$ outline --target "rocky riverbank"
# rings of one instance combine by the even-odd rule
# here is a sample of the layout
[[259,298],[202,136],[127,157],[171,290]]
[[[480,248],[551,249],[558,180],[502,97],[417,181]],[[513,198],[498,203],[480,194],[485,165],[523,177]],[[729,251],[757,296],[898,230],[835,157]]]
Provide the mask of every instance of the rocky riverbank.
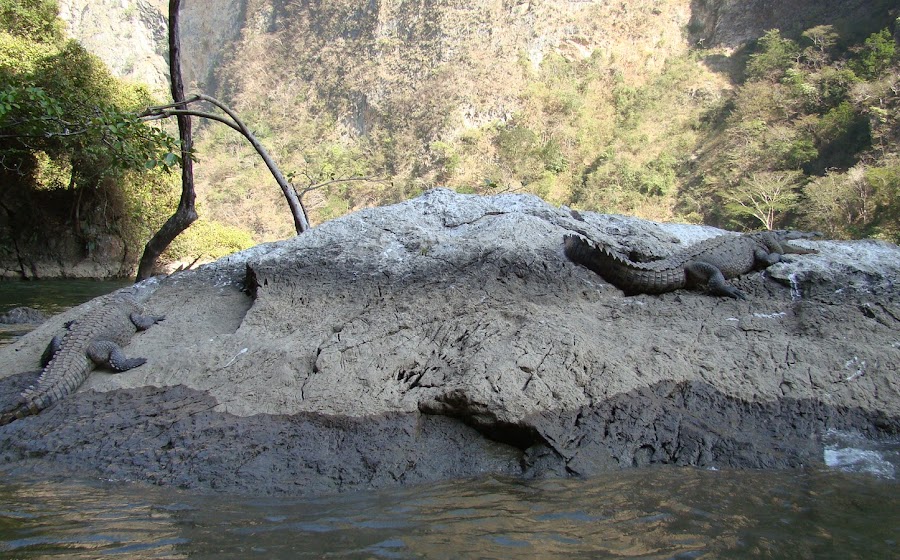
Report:
[[[734,281],[749,300],[718,298],[696,291],[626,297],[589,270],[569,262],[562,253],[562,236],[574,232],[644,258],[666,255],[720,231],[697,226],[664,225],[618,216],[570,213],[523,194],[480,198],[437,189],[407,203],[350,214],[290,240],[261,246],[159,281],[146,306],[167,319],[133,339],[125,352],[149,359],[146,365],[119,375],[96,370],[80,391],[38,415],[0,427],[0,469],[22,473],[62,472],[233,492],[311,494],[495,473],[529,476],[580,475],[655,463],[720,467],[784,468],[823,463],[822,436],[830,429],[857,431],[875,438],[896,434],[900,428],[900,296],[900,248],[879,242],[798,241],[820,254],[799,256]],[[91,306],[91,302],[50,320],[1,354],[0,402],[8,403],[36,377],[39,357],[51,335]]]

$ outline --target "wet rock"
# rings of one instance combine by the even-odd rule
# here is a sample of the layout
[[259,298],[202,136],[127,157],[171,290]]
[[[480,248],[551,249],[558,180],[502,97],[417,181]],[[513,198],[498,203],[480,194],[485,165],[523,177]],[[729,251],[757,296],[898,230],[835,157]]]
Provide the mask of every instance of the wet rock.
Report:
[[48,318],[45,314],[39,310],[28,307],[16,307],[0,315],[0,324],[38,324],[43,322]]
[[[722,299],[697,291],[626,297],[595,274],[568,261],[562,254],[562,237],[572,231],[621,250],[653,259],[720,232],[708,227],[658,224],[630,218],[556,209],[529,195],[478,197],[437,190],[399,205],[357,212],[284,242],[263,245],[160,281],[147,305],[167,320],[132,339],[127,352],[149,358],[147,365],[116,376],[97,370],[80,391],[37,416],[0,428],[0,458],[9,470],[93,470],[111,478],[239,492],[316,493],[494,473],[530,476],[595,474],[609,469],[656,464],[780,468],[822,463],[822,434],[840,427],[879,437],[896,433],[900,416],[900,317],[896,287],[900,272],[900,249],[885,243],[802,242],[821,253],[799,256],[734,281],[749,300]],[[78,318],[81,308],[53,318],[0,355],[3,373],[34,370],[47,339],[66,321]]]

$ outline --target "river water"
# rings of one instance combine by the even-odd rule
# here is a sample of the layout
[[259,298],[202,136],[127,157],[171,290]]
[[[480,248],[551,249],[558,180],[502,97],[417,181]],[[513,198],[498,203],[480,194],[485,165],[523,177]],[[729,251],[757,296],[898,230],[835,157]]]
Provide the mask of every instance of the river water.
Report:
[[[30,307],[51,315],[55,314],[93,298],[131,284],[125,280],[108,280],[100,281],[85,279],[68,279],[62,280],[51,279],[47,280],[21,281],[0,281],[0,315],[16,307]],[[0,325],[0,344],[8,343],[31,329],[33,325]]]
[[69,480],[34,481],[21,480],[0,482],[0,556],[15,558],[63,557],[68,558],[456,558],[788,558],[883,559],[900,557],[900,485],[894,480],[831,470],[776,472],[702,470],[664,467],[618,472],[600,478],[523,481],[490,477],[398,489],[304,499],[207,496],[143,485]]
[[[829,467],[790,471],[717,471],[665,466],[616,472],[590,479],[519,480],[493,477],[313,498],[275,498],[201,494],[143,484],[54,478],[35,480],[0,475],[0,558],[512,558],[640,558],[681,559],[708,558],[900,559],[900,441],[872,442],[851,433],[830,433],[824,458]],[[59,310],[22,297],[22,293],[0,283],[0,313],[17,305],[29,305],[49,311]],[[77,287],[83,295],[59,300],[72,304],[122,285],[93,283]],[[13,292],[15,301],[1,299]]]

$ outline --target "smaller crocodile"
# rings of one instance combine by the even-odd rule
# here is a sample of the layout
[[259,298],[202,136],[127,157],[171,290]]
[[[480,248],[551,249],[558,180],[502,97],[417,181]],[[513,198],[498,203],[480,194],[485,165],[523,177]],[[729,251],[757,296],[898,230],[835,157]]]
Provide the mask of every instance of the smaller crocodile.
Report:
[[746,300],[746,294],[727,283],[726,279],[736,277],[754,270],[767,267],[781,260],[782,256],[788,253],[803,254],[818,252],[790,245],[789,240],[813,238],[821,234],[780,230],[735,235],[727,234],[704,240],[661,260],[646,262],[636,262],[615,253],[608,248],[598,246],[577,235],[567,235],[564,239],[564,252],[571,261],[584,266],[595,272],[628,295],[641,293],[654,294],[705,284],[712,294]]
[[0,425],[5,425],[17,419],[36,414],[75,391],[87,378],[91,371],[97,366],[104,366],[116,372],[123,372],[145,364],[146,358],[126,358],[120,347],[128,343],[136,331],[144,331],[165,317],[145,315],[139,303],[126,291],[103,296],[103,300],[79,319],[66,324],[67,333],[54,337],[42,359],[43,370],[36,384],[22,392],[15,407],[0,416]]

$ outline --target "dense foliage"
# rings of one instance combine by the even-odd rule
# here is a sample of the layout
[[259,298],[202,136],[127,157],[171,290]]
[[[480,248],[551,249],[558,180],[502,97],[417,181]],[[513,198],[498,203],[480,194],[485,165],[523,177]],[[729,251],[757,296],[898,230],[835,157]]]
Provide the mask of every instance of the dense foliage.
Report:
[[[125,241],[125,258],[134,260],[142,243],[167,218],[175,204],[177,178],[168,173],[181,162],[177,142],[165,129],[142,122],[137,112],[154,102],[145,87],[115,79],[102,62],[74,41],[64,38],[55,0],[0,0],[0,173],[5,187],[0,197],[8,243],[26,245],[47,235],[76,238],[85,254],[105,249],[97,246],[112,235]],[[207,246],[198,256],[221,249]],[[233,251],[236,245],[230,240],[224,246]],[[244,240],[238,248],[250,245]],[[204,235],[211,242],[218,240]]]
[[163,130],[141,123],[135,112],[152,101],[145,88],[116,80],[98,59],[84,50],[77,42],[64,38],[55,0],[0,0],[0,171],[4,185],[2,199],[8,243],[26,244],[42,237],[75,235],[84,252],[89,254],[106,234],[116,235],[135,249],[146,235],[164,217],[171,202],[171,182],[164,171],[178,164],[177,143]]
[[746,80],[709,116],[708,137],[704,161],[685,188],[680,202],[694,201],[706,221],[749,227],[806,226],[838,238],[872,236],[900,240],[900,155],[896,149],[900,133],[900,71],[895,40],[887,28],[871,35],[861,44],[844,44],[832,26],[824,25],[807,30],[796,40],[784,37],[773,29],[760,38],[745,67]]

